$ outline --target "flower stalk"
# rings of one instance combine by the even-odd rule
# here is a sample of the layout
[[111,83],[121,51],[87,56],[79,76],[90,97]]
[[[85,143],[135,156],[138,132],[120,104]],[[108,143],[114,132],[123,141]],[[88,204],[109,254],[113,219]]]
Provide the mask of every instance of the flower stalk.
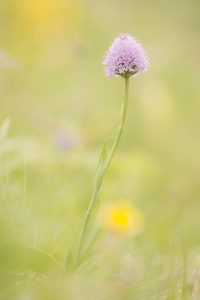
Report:
[[98,200],[99,193],[101,189],[104,177],[110,165],[115,153],[121,138],[124,128],[127,112],[128,101],[129,87],[129,75],[123,76],[125,83],[125,96],[122,102],[122,107],[121,118],[118,130],[113,144],[110,151],[109,155],[107,157],[107,153],[105,144],[101,152],[95,176],[92,196],[87,209],[85,216],[78,243],[75,260],[77,265],[79,265],[82,257],[84,254],[84,248],[87,241],[87,237],[88,227],[95,208],[97,204]]

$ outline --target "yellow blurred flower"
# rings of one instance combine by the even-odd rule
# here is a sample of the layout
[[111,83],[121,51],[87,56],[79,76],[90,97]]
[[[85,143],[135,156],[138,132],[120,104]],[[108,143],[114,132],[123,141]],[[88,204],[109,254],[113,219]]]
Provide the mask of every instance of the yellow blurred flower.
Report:
[[144,217],[142,213],[130,203],[127,201],[123,201],[115,203],[114,203],[107,205],[101,210],[100,217],[100,222],[102,226],[117,233],[122,234],[135,235],[141,232],[144,228]]
[[80,10],[78,4],[73,0],[68,0],[64,1],[60,0],[19,0],[12,2],[13,17],[18,25],[25,26],[26,30],[30,33],[39,34],[57,34],[64,31],[64,32],[69,31],[71,32],[75,25],[77,25],[80,15]]

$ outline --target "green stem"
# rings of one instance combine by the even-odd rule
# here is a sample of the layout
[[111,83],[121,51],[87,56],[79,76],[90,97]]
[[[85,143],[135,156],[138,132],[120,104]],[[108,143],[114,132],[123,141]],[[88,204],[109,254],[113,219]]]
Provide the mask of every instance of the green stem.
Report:
[[114,142],[109,155],[108,158],[106,165],[104,169],[103,175],[104,175],[108,168],[116,151],[118,145],[122,135],[125,123],[126,116],[127,112],[128,99],[129,83],[129,77],[126,77],[125,80],[125,97],[122,103],[122,110],[121,119],[118,131],[115,138]]
[[124,127],[127,111],[128,98],[129,84],[129,78],[125,76],[125,97],[122,103],[122,111],[120,124],[113,144],[109,154],[103,170],[101,178],[102,180],[100,184],[97,184],[95,181],[94,184],[93,193],[86,213],[82,229],[81,231],[77,249],[76,254],[76,260],[77,264],[79,264],[81,257],[83,249],[85,236],[87,231],[89,222],[91,217],[93,213],[93,210],[96,204],[100,189],[101,189],[103,179],[110,164],[116,151],[118,145],[122,135]]

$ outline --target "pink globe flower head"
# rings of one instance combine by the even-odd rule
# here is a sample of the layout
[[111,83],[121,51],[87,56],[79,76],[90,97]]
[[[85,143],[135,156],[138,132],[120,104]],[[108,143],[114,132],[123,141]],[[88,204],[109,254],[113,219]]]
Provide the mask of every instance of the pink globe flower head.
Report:
[[135,74],[146,70],[148,66],[148,61],[144,50],[140,44],[135,38],[128,34],[121,34],[116,38],[111,46],[107,52],[105,59],[103,63],[105,66],[108,77],[112,77],[115,75],[119,75],[123,77],[129,77]]

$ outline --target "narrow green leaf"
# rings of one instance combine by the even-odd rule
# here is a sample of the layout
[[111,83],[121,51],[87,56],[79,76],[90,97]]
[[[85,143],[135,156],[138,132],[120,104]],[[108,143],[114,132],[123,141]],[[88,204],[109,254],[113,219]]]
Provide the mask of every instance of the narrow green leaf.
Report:
[[88,235],[85,241],[84,248],[83,246],[82,254],[80,255],[84,256],[89,252],[92,246],[97,238],[97,237],[99,233],[99,226],[98,228],[97,224],[93,224],[93,227],[92,225],[91,230]]
[[96,183],[100,185],[101,184],[103,172],[106,165],[107,159],[107,149],[105,143],[104,144],[100,154],[96,170],[95,179]]

